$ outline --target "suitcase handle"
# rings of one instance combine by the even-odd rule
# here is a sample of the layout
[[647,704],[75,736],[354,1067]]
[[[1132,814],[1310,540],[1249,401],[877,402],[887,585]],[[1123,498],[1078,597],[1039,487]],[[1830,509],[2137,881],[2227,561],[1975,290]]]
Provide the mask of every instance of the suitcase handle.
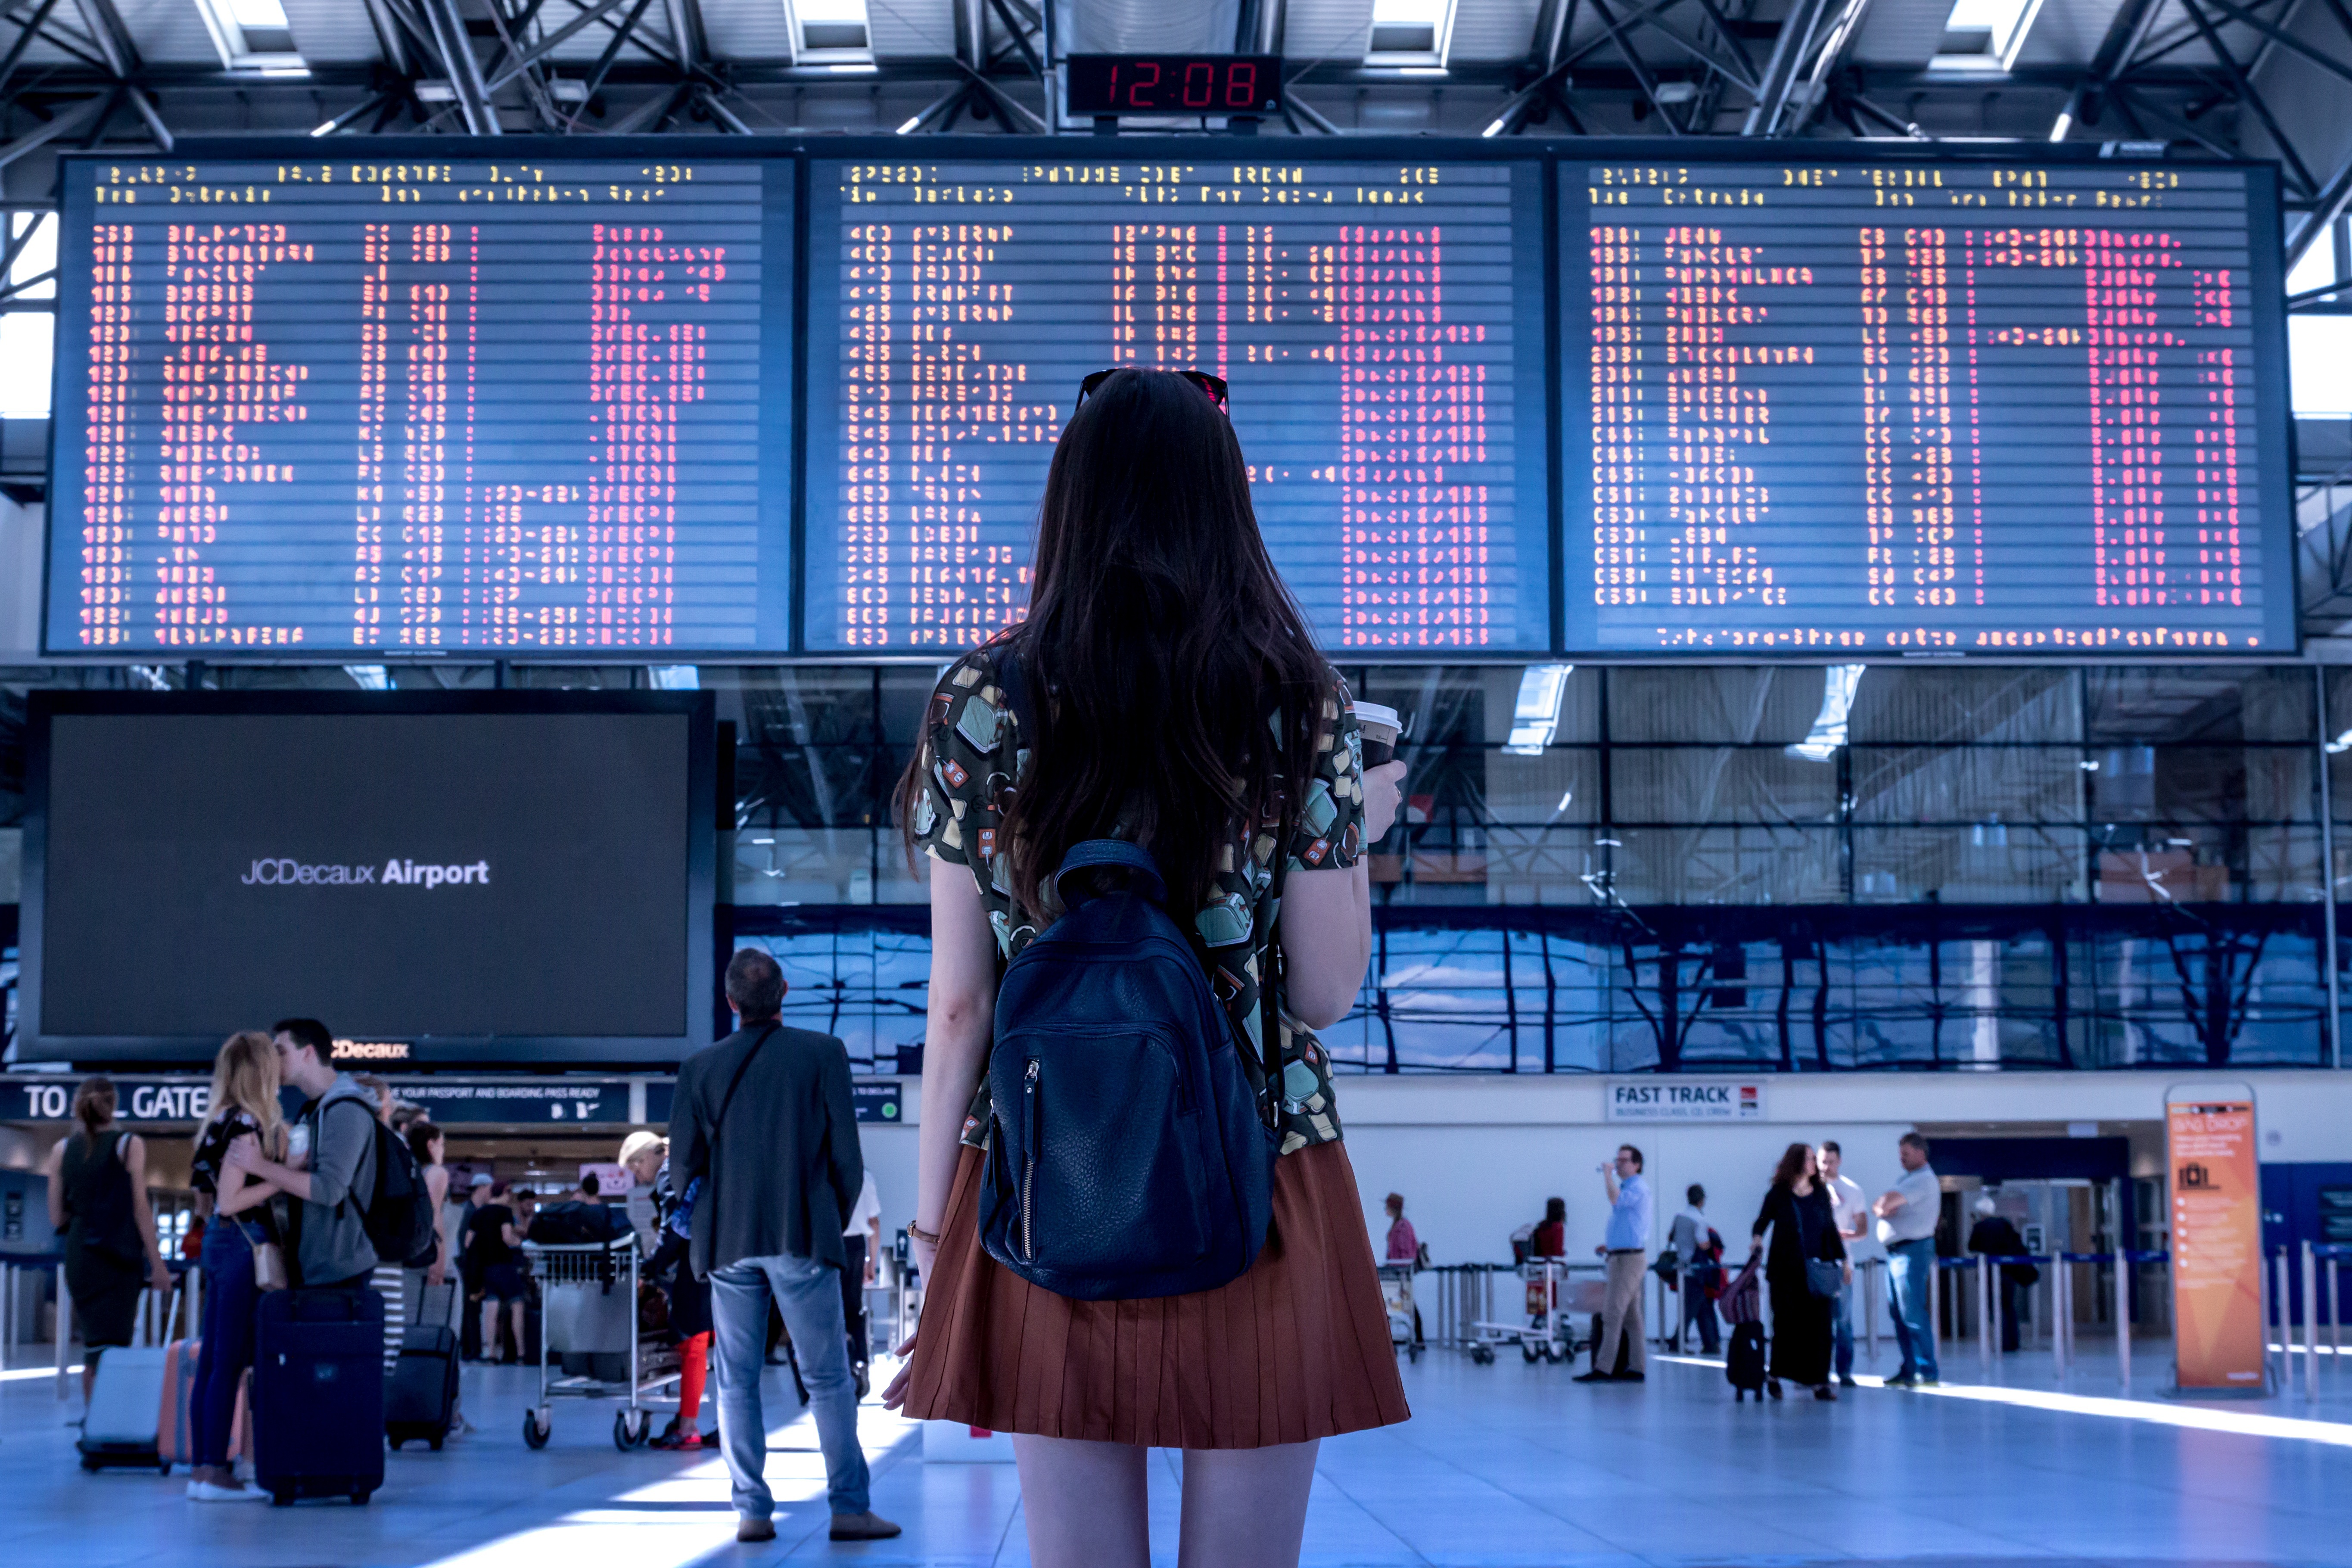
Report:
[[308,1322],[333,1321],[352,1323],[362,1320],[358,1291],[343,1289],[297,1290],[289,1291],[289,1314],[294,1321]]

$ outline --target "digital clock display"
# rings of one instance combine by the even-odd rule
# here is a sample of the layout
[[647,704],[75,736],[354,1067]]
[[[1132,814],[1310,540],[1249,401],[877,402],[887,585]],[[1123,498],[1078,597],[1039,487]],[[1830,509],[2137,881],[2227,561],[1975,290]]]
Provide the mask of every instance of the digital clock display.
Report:
[[1066,58],[1067,111],[1072,115],[1164,114],[1272,114],[1281,109],[1282,63],[1279,56],[1147,55],[1143,56],[1076,55]]

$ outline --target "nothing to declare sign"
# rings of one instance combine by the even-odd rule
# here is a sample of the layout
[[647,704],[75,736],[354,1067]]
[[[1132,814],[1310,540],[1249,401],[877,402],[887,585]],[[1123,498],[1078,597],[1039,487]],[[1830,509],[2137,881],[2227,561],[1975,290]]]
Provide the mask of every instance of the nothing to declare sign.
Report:
[[1612,1082],[1608,1087],[1606,1118],[1610,1121],[1671,1121],[1730,1122],[1764,1120],[1764,1086],[1759,1080],[1678,1080],[1666,1078]]
[[2171,1276],[2176,1332],[2176,1379],[2180,1389],[2261,1391],[2264,1387],[2265,1358],[2261,1218],[2254,1107],[2250,1098],[2168,1099],[2166,1106],[2171,1193]]

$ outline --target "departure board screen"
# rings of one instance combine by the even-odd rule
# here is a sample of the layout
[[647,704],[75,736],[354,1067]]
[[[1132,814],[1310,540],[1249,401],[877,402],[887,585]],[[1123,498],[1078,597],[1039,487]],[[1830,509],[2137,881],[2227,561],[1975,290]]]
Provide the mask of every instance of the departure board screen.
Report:
[[521,654],[782,647],[790,633],[791,160],[673,162],[621,157],[550,159],[521,146],[490,157],[66,163],[47,642],[52,652],[280,655],[471,649]]
[[1561,181],[1567,647],[1601,651],[1939,653],[2291,651],[2295,639],[2275,198],[2267,169],[2189,165],[1664,162],[1564,162]]
[[1540,169],[1534,162],[993,160],[856,162],[814,159],[810,193],[805,646],[814,650],[954,649],[972,645],[1024,613],[1032,532],[1051,451],[1087,374],[1116,365],[1197,369],[1223,376],[1269,552],[1331,650],[1540,650],[1550,644]]

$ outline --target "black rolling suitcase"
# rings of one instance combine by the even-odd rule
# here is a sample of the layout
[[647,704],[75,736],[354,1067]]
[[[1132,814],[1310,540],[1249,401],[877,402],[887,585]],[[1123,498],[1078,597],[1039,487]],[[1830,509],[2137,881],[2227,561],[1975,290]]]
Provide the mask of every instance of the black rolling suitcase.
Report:
[[1763,1325],[1756,1321],[1733,1324],[1727,1349],[1726,1366],[1727,1378],[1734,1387],[1736,1403],[1743,1401],[1748,1393],[1755,1393],[1761,1396],[1767,1381],[1767,1348]]
[[1752,1257],[1719,1293],[1718,1305],[1731,1330],[1727,1346],[1726,1376],[1736,1391],[1735,1403],[1742,1402],[1748,1392],[1762,1395],[1768,1379],[1766,1337],[1760,1317],[1760,1290],[1761,1255]]
[[258,1306],[252,1400],[255,1483],[282,1507],[303,1496],[346,1496],[362,1504],[383,1483],[384,1468],[383,1299],[375,1289],[347,1289],[264,1292]]
[[404,1331],[401,1352],[385,1384],[385,1433],[395,1451],[409,1440],[425,1440],[434,1451],[441,1448],[452,1425],[458,1390],[458,1343],[457,1334],[445,1325],[414,1326]]

